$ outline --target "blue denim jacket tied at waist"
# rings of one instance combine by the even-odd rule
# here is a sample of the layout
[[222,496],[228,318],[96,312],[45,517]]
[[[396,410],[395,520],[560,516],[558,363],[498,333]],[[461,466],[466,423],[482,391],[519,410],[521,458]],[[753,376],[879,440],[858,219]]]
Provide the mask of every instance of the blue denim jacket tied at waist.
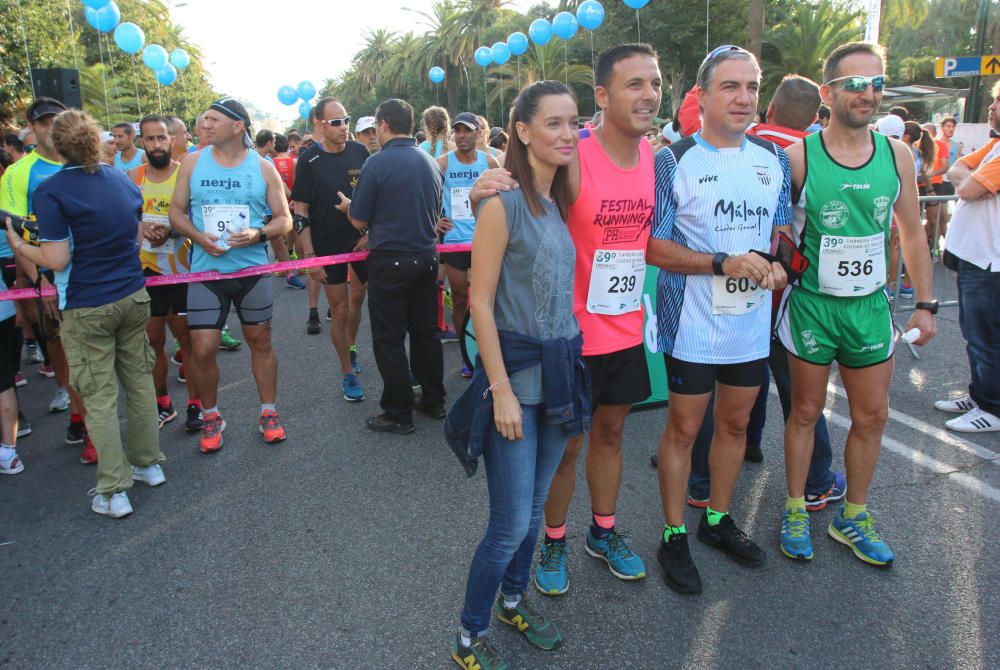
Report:
[[[548,424],[562,425],[568,438],[586,432],[591,428],[590,383],[589,373],[582,357],[582,335],[578,334],[572,339],[558,338],[545,341],[512,331],[498,330],[501,352],[508,375],[540,364],[542,368],[542,382]],[[481,359],[477,356],[474,374],[467,388],[450,409],[444,427],[446,440],[470,478],[474,475],[487,440],[494,434],[493,395],[488,391],[490,384]]]

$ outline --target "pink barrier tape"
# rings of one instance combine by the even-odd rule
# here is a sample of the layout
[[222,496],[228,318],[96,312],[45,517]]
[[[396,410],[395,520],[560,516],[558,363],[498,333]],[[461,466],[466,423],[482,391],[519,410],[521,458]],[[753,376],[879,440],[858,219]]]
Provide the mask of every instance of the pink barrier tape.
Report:
[[[158,275],[146,278],[146,286],[158,286],[238,278],[341,264],[365,260],[369,255],[369,251],[349,253],[287,261],[249,267],[234,273],[221,273],[214,271]],[[39,291],[33,287],[25,289],[14,289],[0,292],[0,301],[34,299],[39,296]],[[471,250],[471,243],[437,245],[437,253],[465,252]],[[55,288],[46,288],[41,291],[42,296],[52,296],[56,294]]]

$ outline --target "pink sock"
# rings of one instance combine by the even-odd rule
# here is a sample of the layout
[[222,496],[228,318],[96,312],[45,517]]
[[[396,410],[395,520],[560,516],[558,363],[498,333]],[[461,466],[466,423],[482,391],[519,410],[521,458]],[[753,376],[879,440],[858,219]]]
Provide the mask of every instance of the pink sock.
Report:
[[607,515],[599,515],[595,513],[593,515],[593,519],[596,525],[601,528],[607,530],[613,529],[615,526],[615,514]]
[[202,407],[201,402],[200,400],[196,399],[190,399],[189,397],[188,404],[190,405],[194,405],[200,408]]
[[171,404],[169,395],[163,395],[165,396],[160,396],[156,398],[157,404],[161,407],[166,407]]
[[566,523],[558,526],[550,526],[546,525],[545,531],[546,537],[552,540],[562,541],[565,539],[566,529]]

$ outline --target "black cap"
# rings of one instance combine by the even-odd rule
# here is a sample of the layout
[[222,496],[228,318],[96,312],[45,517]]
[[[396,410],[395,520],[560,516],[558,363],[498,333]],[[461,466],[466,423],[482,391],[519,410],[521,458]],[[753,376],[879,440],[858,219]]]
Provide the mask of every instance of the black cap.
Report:
[[250,129],[251,123],[249,115],[245,107],[238,101],[232,98],[227,97],[219,100],[212,103],[209,108],[219,112],[231,119],[235,121],[243,121],[245,128],[243,140],[243,146],[249,149],[254,146],[250,136]]
[[479,120],[477,116],[469,112],[462,112],[455,117],[452,123],[452,128],[460,124],[465,126],[471,130],[475,130],[477,131],[481,128]]
[[26,112],[27,119],[31,124],[46,116],[59,114],[67,109],[63,103],[53,98],[47,97],[37,97],[28,108]]

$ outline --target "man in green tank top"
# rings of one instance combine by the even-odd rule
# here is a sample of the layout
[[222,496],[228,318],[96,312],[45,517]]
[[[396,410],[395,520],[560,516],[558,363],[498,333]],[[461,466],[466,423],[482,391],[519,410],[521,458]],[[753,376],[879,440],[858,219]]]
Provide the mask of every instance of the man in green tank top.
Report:
[[786,149],[792,169],[795,243],[810,262],[800,281],[786,291],[779,314],[778,335],[788,352],[792,384],[792,408],[784,429],[788,494],[781,532],[781,551],[790,558],[808,560],[814,556],[803,492],[813,446],[814,426],[825,404],[830,365],[836,360],[850,401],[851,425],[845,449],[848,492],[827,531],[833,539],[850,547],[858,558],[873,565],[891,565],[895,555],[878,534],[866,506],[888,412],[888,398],[895,335],[886,290],[891,217],[896,216],[905,262],[917,294],[916,308],[906,330],[919,329],[918,346],[927,343],[936,333],[936,301],[931,300],[930,258],[920,223],[913,155],[903,143],[870,131],[868,125],[879,106],[885,82],[884,52],[879,45],[852,42],[834,49],[824,64],[822,98],[832,111],[829,127]]

